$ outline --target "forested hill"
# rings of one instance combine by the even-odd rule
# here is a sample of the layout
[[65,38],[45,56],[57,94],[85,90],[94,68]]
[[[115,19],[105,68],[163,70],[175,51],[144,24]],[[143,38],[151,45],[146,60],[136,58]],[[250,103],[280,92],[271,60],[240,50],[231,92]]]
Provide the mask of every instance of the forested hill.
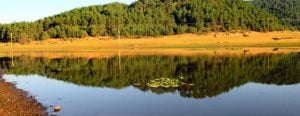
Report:
[[119,3],[113,3],[109,4],[78,8],[58,15],[49,17],[33,22],[28,23],[24,22],[0,25],[0,41],[9,41],[12,33],[14,42],[25,42],[33,40],[41,40],[48,37],[55,38],[69,38],[91,36],[100,36],[104,35],[115,36],[120,32],[122,36],[150,36],[167,35],[183,33],[205,32],[216,31],[244,30],[261,31],[270,31],[287,29],[287,26],[282,25],[278,19],[278,18],[264,10],[255,6],[252,2],[240,0],[140,0],[130,5]]
[[289,28],[293,28],[299,30],[300,30],[300,9],[300,0],[254,0],[253,2],[255,6],[263,9],[266,10],[278,18],[281,19],[281,23],[286,26],[289,26]]

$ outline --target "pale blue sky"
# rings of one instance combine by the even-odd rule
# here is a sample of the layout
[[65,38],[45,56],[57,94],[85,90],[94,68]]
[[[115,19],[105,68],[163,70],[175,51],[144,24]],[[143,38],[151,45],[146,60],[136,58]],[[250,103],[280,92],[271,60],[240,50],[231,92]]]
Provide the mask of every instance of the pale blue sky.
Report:
[[110,3],[111,2],[120,2],[129,4],[137,0],[0,0],[0,23],[8,23],[22,21],[32,21],[43,18],[44,17],[49,16],[73,9],[79,7],[93,5]]

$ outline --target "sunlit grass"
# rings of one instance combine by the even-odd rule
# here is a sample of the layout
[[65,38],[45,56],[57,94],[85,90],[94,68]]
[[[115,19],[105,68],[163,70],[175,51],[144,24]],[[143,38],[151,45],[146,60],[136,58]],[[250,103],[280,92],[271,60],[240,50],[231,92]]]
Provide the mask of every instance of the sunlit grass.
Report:
[[[248,32],[245,38],[242,33],[218,33],[215,37],[215,33],[199,34],[186,34],[169,36],[141,38],[122,38],[119,46],[118,40],[114,38],[92,37],[80,39],[69,39],[65,40],[61,39],[49,39],[42,41],[36,41],[25,44],[14,43],[13,45],[5,43],[0,43],[1,55],[10,52],[15,52],[14,55],[27,53],[30,52],[36,56],[51,56],[56,57],[74,55],[74,56],[95,57],[106,57],[116,55],[118,55],[118,51],[121,51],[122,55],[143,54],[153,54],[176,55],[185,55],[208,54],[216,55],[217,54],[221,55],[232,54],[240,54],[249,53],[254,54],[261,53],[296,52],[300,52],[300,32],[291,32],[287,31],[283,32],[270,32],[266,33],[256,32]],[[291,39],[287,39],[275,40],[272,38],[293,38]],[[274,51],[274,48],[279,48],[278,50]],[[39,53],[32,53],[34,52],[41,52]]]

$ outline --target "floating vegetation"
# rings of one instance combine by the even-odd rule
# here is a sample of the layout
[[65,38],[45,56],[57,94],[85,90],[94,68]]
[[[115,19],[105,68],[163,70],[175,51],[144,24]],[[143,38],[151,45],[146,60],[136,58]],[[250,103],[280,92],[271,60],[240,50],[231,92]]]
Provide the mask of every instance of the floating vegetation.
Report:
[[147,86],[154,88],[160,87],[169,88],[171,87],[174,88],[181,86],[185,84],[187,84],[182,81],[180,81],[184,78],[180,77],[180,80],[178,79],[162,78],[151,80],[151,81],[147,83]]

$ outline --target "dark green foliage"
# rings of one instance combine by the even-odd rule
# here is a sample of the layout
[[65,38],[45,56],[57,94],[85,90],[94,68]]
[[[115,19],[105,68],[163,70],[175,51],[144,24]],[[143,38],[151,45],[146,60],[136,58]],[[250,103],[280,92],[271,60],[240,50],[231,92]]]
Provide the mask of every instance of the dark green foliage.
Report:
[[256,7],[250,1],[236,0],[139,0],[130,5],[118,3],[113,3],[105,5],[101,5],[79,8],[57,15],[51,17],[47,17],[38,21],[33,22],[11,23],[13,24],[0,25],[0,41],[8,41],[10,37],[10,33],[13,33],[15,42],[27,38],[30,40],[41,40],[49,37],[54,38],[81,38],[87,36],[117,36],[119,33],[123,36],[151,36],[168,35],[184,33],[206,32],[215,31],[245,30],[260,31],[271,31],[280,30],[284,28],[279,22],[277,18],[266,11]]
[[[191,32],[196,31],[218,31],[241,30],[265,31],[279,30],[278,20],[273,16],[264,11],[258,9],[244,1],[238,0],[219,0],[215,1],[211,0],[194,0],[181,5],[179,5],[175,14],[177,24],[188,25],[191,31]],[[192,29],[196,26],[196,30]]]
[[300,0],[253,0],[253,3],[258,7],[266,10],[275,16],[280,19],[282,19],[281,22],[284,25],[288,28],[296,30],[300,30]]

